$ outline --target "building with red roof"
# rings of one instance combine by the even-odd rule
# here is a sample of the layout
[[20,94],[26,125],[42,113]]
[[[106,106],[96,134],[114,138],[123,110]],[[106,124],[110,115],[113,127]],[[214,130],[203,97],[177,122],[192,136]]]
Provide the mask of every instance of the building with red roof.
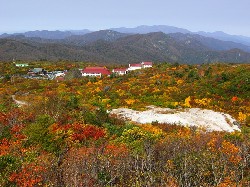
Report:
[[113,69],[112,72],[113,73],[120,75],[128,74],[127,73],[127,69],[125,68],[115,68],[117,69]]
[[100,77],[104,75],[108,75],[107,76],[111,74],[111,72],[105,67],[86,67],[86,68],[82,70],[82,76],[91,76]]
[[126,70],[131,71],[141,69],[142,69],[142,64],[129,64],[129,68]]
[[143,68],[151,68],[153,65],[153,63],[151,62],[143,62],[141,63]]

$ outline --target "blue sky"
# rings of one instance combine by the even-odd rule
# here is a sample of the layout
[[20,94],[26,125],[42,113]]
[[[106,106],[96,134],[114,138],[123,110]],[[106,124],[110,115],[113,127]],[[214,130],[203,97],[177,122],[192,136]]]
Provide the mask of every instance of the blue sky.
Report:
[[19,32],[31,30],[79,30],[84,29],[97,30],[118,27],[135,27],[141,25],[165,25],[174,26],[187,29],[191,31],[209,31],[207,32],[222,31],[231,34],[250,36],[250,0],[122,0],[124,1],[116,0],[0,0],[0,33],[7,32]]

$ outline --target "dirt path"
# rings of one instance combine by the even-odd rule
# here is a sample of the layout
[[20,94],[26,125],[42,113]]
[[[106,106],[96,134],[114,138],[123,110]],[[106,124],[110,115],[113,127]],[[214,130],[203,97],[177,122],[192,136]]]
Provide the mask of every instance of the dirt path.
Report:
[[12,95],[12,98],[14,102],[18,105],[18,107],[26,106],[29,105],[27,102],[18,100],[15,99],[15,95]]

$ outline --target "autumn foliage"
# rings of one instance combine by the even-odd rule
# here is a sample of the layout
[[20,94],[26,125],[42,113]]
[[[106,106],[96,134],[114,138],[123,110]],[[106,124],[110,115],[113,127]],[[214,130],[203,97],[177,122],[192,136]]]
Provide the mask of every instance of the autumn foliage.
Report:
[[[62,81],[18,78],[13,82],[6,78],[0,80],[0,186],[19,186],[23,187],[44,186],[155,186],[190,187],[201,186],[208,187],[249,186],[250,172],[250,103],[249,98],[250,92],[249,81],[250,66],[246,64],[238,65],[217,64],[203,65],[183,65],[163,63],[157,65],[153,68],[135,71],[120,77],[116,76],[96,78],[87,77]],[[208,132],[202,129],[192,127],[188,128],[174,124],[161,124],[156,121],[151,124],[140,125],[109,115],[108,110],[121,107],[139,110],[144,110],[151,105],[169,108],[189,108],[198,107],[227,113],[233,116],[241,127],[242,132]],[[71,65],[66,63],[46,64],[46,69],[78,68],[76,64]],[[17,100],[28,102],[28,104],[20,107],[12,99],[13,94]],[[15,71],[7,66],[4,75],[10,75]]]

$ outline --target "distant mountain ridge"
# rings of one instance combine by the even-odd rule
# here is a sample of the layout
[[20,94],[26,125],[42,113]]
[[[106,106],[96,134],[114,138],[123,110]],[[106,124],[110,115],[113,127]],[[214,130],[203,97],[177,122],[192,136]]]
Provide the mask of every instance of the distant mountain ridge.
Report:
[[166,34],[175,33],[192,34],[196,34],[212,38],[217,39],[224,41],[231,41],[237,43],[239,43],[250,46],[250,37],[243,36],[237,35],[233,35],[227,34],[221,31],[214,32],[210,32],[212,33],[202,31],[198,32],[192,32],[186,29],[171,26],[161,25],[147,26],[143,25],[145,26],[140,26],[133,28],[127,28],[123,27],[119,28],[114,28],[110,29],[112,30],[124,33],[129,33],[146,34],[152,32],[162,32]]
[[[233,35],[227,34],[221,31],[213,32],[211,33],[202,31],[198,32],[192,32],[186,29],[176,27],[172,26],[163,25],[159,25],[149,26],[144,25],[133,28],[125,28],[127,27],[114,28],[106,29],[122,33],[129,34],[147,34],[153,32],[162,32],[166,34],[175,33],[192,34],[196,34],[224,41],[229,41],[242,44],[245,45],[250,46],[250,37],[243,36],[237,35]],[[46,31],[48,30],[40,31],[31,31],[23,33],[8,34],[4,34],[0,35],[0,38],[4,38],[9,37],[12,35],[23,35],[27,37],[38,37],[44,39],[65,39],[72,36],[77,35],[83,35],[94,32],[87,29],[83,29],[85,30],[80,30],[58,31]]]
[[7,34],[5,33],[1,35],[0,34],[0,38],[5,38],[18,35],[24,35],[26,37],[38,38],[47,39],[54,39],[52,40],[59,39],[64,39],[73,35],[82,35],[92,32],[86,29],[85,30],[77,31],[58,31],[60,30],[52,31],[44,30],[40,31],[38,30],[34,31],[30,31],[22,33]]
[[245,45],[240,43],[237,43],[229,41],[224,41],[210,37],[206,37],[201,35],[195,34],[190,34],[174,33],[169,34],[169,35],[179,41],[184,41],[188,43],[188,42],[192,41],[193,43],[198,42],[200,42],[205,46],[211,49],[212,50],[216,50],[221,51],[225,50],[238,49],[248,52],[250,52],[250,46]]
[[114,31],[106,30],[87,34],[80,37],[80,39],[71,36],[67,39],[57,40],[50,40],[38,38],[31,38],[23,36],[18,36],[0,39],[0,61],[10,61],[14,58],[18,60],[47,60],[56,61],[60,60],[81,61],[103,63],[116,63],[123,64],[134,63],[143,61],[164,62],[174,62],[192,64],[218,62],[243,63],[250,63],[250,53],[247,52],[240,49],[233,48],[239,44],[231,42],[232,46],[227,50],[228,45],[227,42],[188,33],[186,34],[178,33],[166,34],[162,32],[157,32],[145,34],[125,34]]
[[66,42],[64,43],[80,46],[85,45],[96,41],[98,40],[102,40],[112,42],[122,37],[128,36],[129,34],[122,33],[111,30],[101,30],[99,31],[88,33],[84,35],[73,35],[66,38],[61,42]]
[[201,31],[196,33],[197,34],[204,36],[213,38],[218,39],[224,41],[230,41],[234,42],[239,43],[250,46],[250,37],[243,36],[237,35],[231,35],[220,31],[214,32],[210,33],[212,32],[205,32]]
[[133,28],[127,28],[123,27],[119,28],[113,28],[109,29],[112,30],[123,33],[132,33],[143,34],[147,34],[153,32],[162,32],[166,34],[173,33],[191,33],[191,32],[185,29],[180,28],[171,26],[161,25],[149,26],[144,25]]

